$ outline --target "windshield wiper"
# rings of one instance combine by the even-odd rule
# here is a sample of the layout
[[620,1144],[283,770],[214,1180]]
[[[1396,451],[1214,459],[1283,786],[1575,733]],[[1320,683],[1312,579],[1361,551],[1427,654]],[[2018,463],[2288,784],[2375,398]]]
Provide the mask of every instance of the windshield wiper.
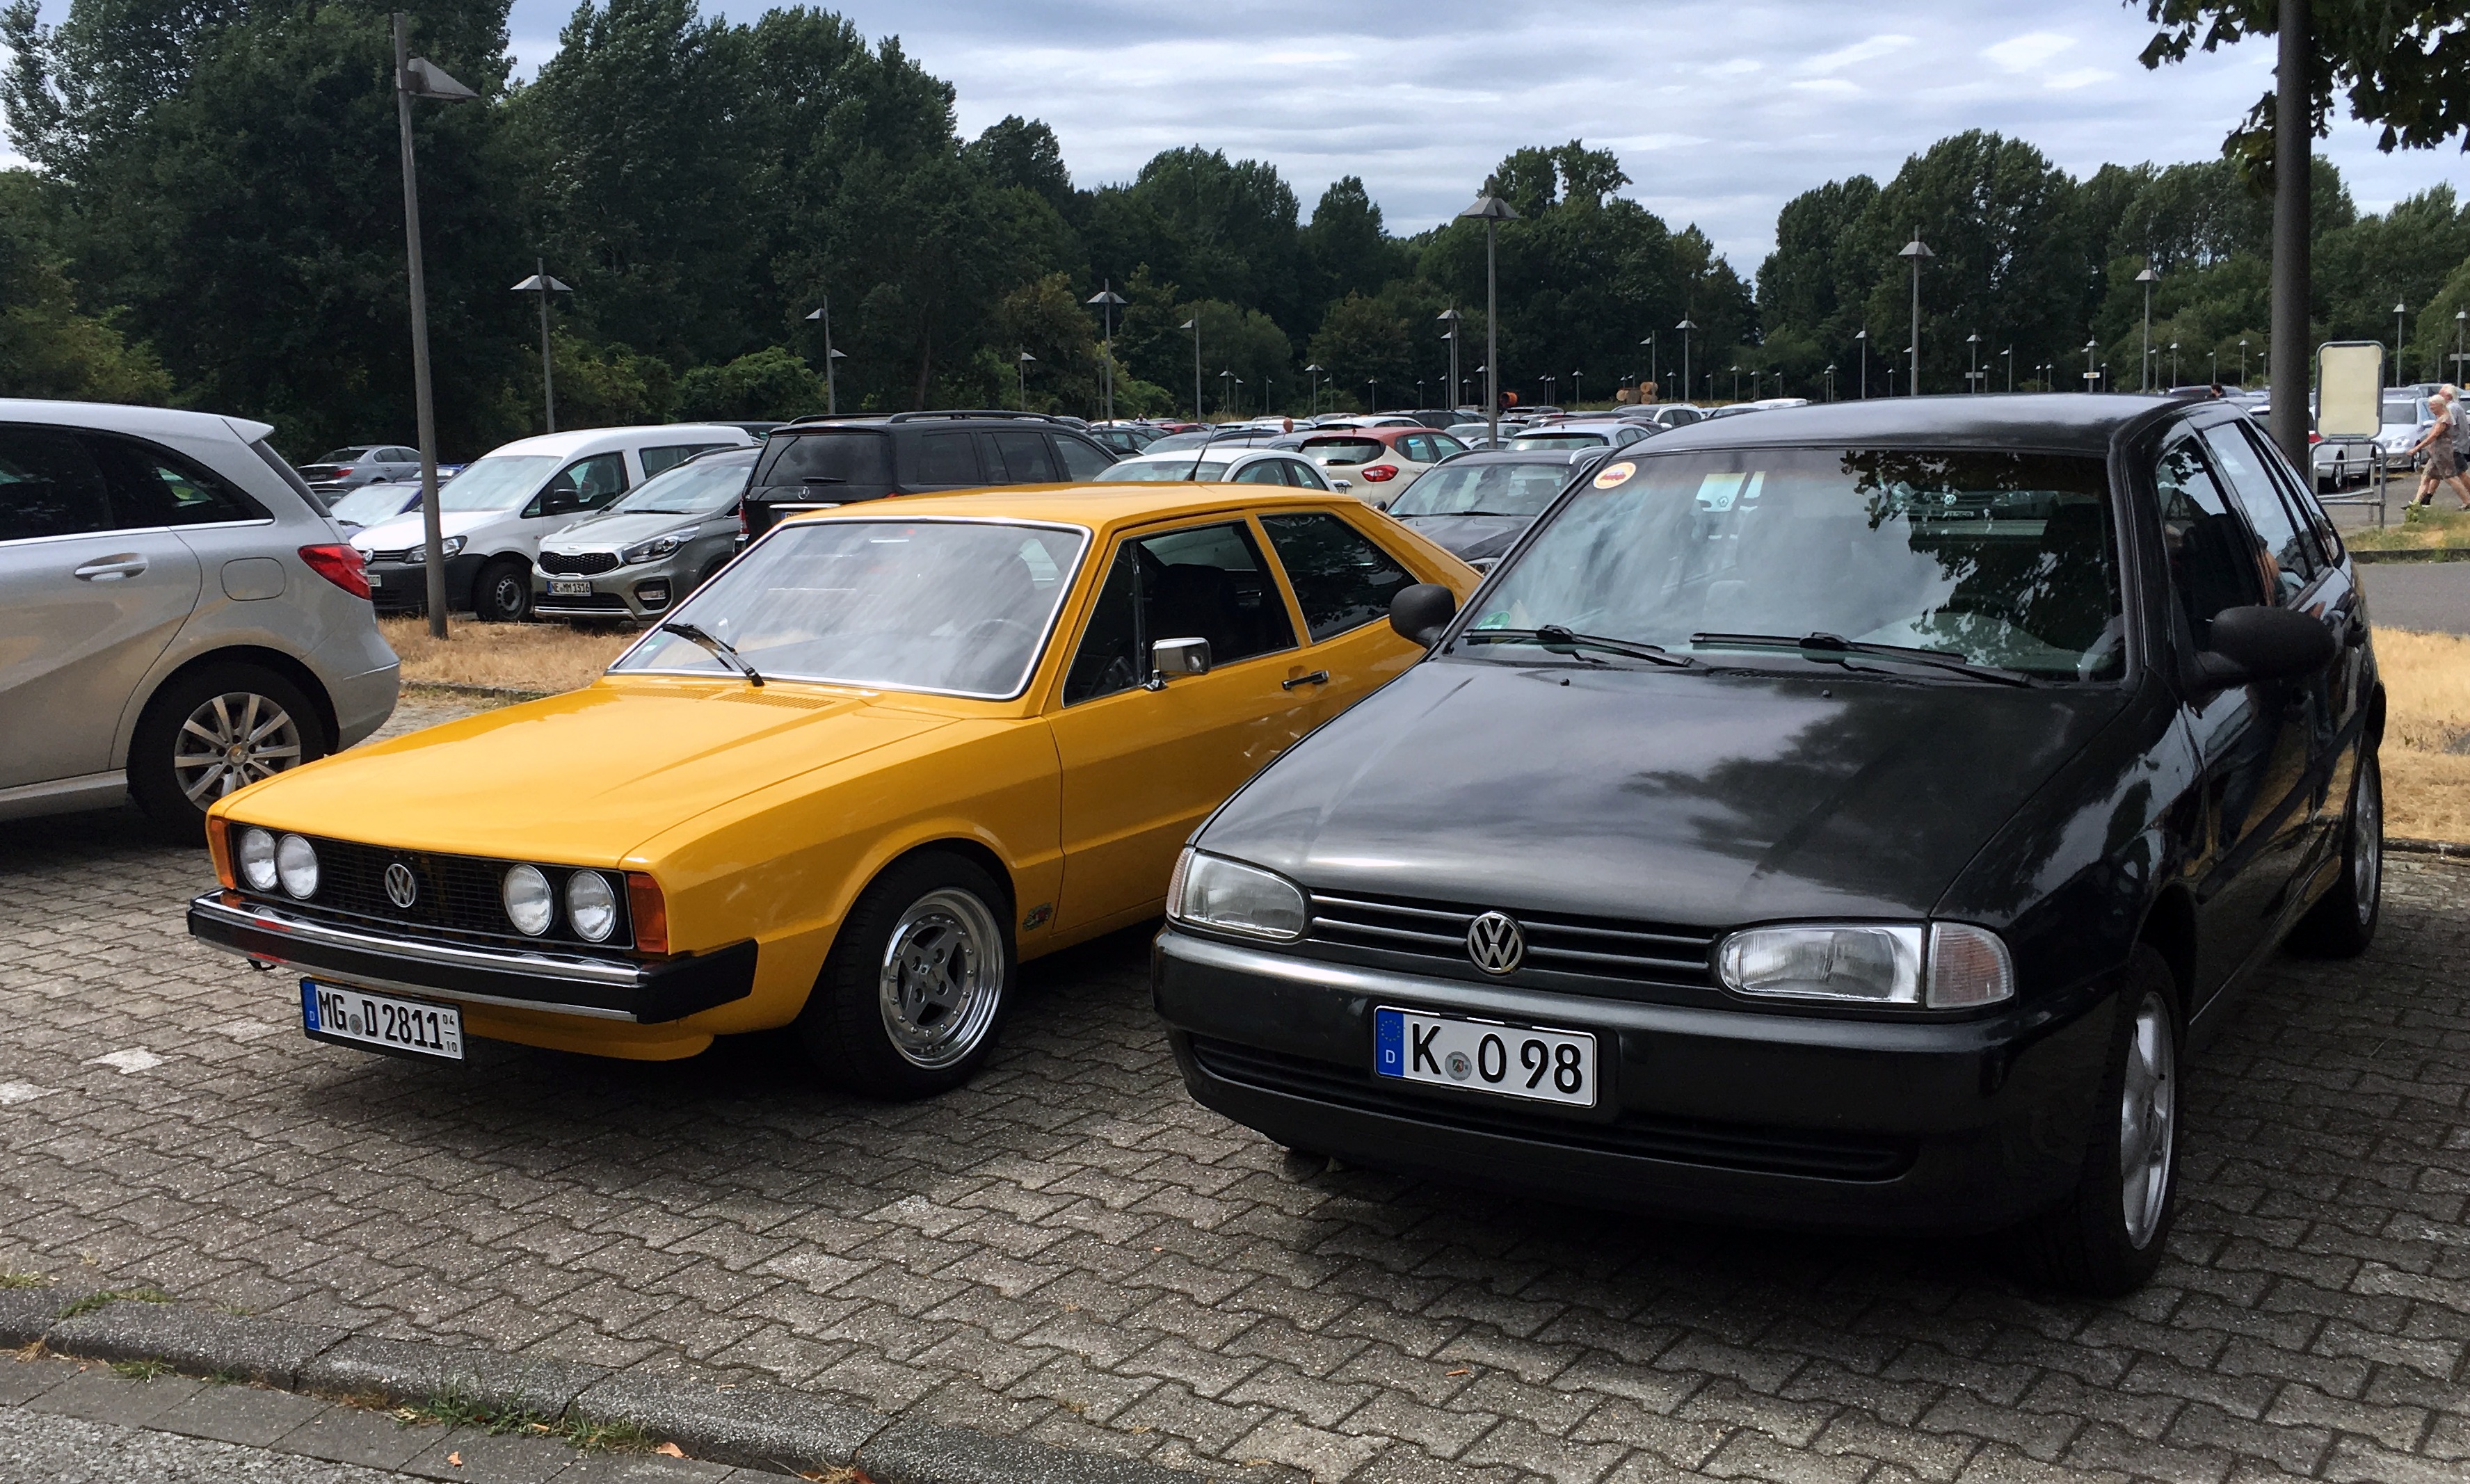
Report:
[[669,620],[661,625],[661,632],[674,634],[704,648],[725,663],[742,673],[753,686],[760,687],[766,684],[764,677],[740,656],[736,649],[726,641],[690,623]]
[[1467,631],[1460,638],[1468,642],[1532,642],[1551,652],[1581,659],[1596,664],[1606,662],[1584,654],[1583,650],[1594,649],[1674,667],[1695,667],[1697,661],[1686,656],[1672,654],[1659,646],[1579,634],[1564,626],[1548,624],[1534,629],[1490,628]]
[[1783,649],[1871,656],[1904,661],[2005,684],[2029,687],[2040,684],[2020,672],[1972,662],[1958,652],[1849,640],[1838,635],[1821,631],[1796,638],[1787,636],[1703,632],[1690,635],[1690,643]]

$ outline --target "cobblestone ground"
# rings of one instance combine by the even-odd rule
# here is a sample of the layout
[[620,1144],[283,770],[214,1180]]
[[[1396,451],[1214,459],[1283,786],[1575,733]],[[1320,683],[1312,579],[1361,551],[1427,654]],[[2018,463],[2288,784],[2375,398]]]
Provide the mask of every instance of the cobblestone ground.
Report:
[[2355,965],[2276,961],[2187,1078],[2185,1207],[2160,1279],[2132,1300],[2097,1305],[2035,1297],[1981,1243],[1779,1237],[1534,1206],[1355,1171],[1293,1176],[1274,1148],[1188,1102],[1145,1001],[1143,935],[1124,935],[1033,967],[1004,1052],[972,1088],[923,1106],[868,1106],[818,1086],[778,1040],[749,1037],[685,1064],[639,1067],[481,1043],[459,1070],[370,1057],[303,1040],[289,983],[190,944],[179,909],[207,876],[201,853],[155,847],[121,815],[11,825],[0,839],[0,1269],[162,1286],[184,1298],[314,1322],[646,1370],[730,1368],[933,1421],[1169,1462],[1268,1463],[1329,1481],[1652,1479],[1682,1473],[1814,1480],[2459,1480],[2470,1476],[2470,950],[2461,911],[2470,870],[2430,861],[2393,867],[2380,947]]

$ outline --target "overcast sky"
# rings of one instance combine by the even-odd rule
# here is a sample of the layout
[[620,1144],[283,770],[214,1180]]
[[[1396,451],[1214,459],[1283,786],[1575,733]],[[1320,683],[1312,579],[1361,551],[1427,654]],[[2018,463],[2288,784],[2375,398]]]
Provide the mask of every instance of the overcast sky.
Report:
[[[1888,178],[1907,156],[1948,133],[1978,127],[2027,139],[2078,175],[2104,164],[2213,158],[2224,131],[2271,82],[2270,41],[2149,73],[2134,59],[2150,33],[2141,5],[2097,0],[1539,0],[1480,4],[1460,0],[1220,0],[1192,6],[1104,0],[851,0],[840,6],[872,38],[894,33],[926,68],[955,84],[965,134],[1014,112],[1052,124],[1079,185],[1126,180],[1159,149],[1196,143],[1276,164],[1309,211],[1326,183],[1346,173],[1363,176],[1394,232],[1415,232],[1464,206],[1487,170],[1512,148],[1579,138],[1619,152],[1635,197],[1676,227],[1695,220],[1745,274],[1770,249],[1776,210],[1800,190],[1857,172]],[[2376,209],[2439,181],[2470,187],[2470,163],[2457,149],[2381,155],[2368,129],[2344,121],[2326,146],[2363,208]],[[515,0],[512,45],[525,75],[553,54],[572,0]],[[759,5],[706,8],[751,20]],[[67,0],[45,0],[57,19]]]

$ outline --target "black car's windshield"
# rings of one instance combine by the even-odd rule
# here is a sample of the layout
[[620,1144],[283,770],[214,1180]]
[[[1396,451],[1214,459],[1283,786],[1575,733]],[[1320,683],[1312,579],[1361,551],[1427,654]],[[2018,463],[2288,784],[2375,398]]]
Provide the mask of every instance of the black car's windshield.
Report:
[[[1747,659],[1778,650],[1726,641],[1725,636],[1832,636],[1854,643],[1935,650],[1981,665],[2066,680],[2114,678],[2122,672],[2121,610],[2104,460],[2088,456],[1977,451],[1759,449],[1638,459],[1631,474],[1616,463],[1580,489],[1488,591],[1471,628],[1532,631],[1552,627],[1685,655],[1725,650]],[[1515,660],[1516,644],[1469,649]]]
[[1533,517],[1542,513],[1572,476],[1571,464],[1557,459],[1550,461],[1438,465],[1423,474],[1388,506],[1391,516],[1490,515]]
[[[731,646],[769,681],[799,680],[993,698],[1014,696],[1026,684],[1057,608],[1078,570],[1086,537],[1080,531],[989,521],[941,522],[830,520],[784,524],[681,605],[674,617]],[[679,670],[738,674],[704,646],[679,634],[657,632],[613,665],[613,671]]]
[[757,451],[749,450],[739,454],[692,460],[658,475],[606,508],[606,514],[713,514],[732,507],[743,494]]

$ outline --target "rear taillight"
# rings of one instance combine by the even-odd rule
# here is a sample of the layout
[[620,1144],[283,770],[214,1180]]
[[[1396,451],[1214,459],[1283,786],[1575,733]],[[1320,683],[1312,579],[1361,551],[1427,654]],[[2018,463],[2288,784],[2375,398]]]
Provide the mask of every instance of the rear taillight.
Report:
[[632,921],[636,950],[644,954],[666,955],[669,949],[664,899],[657,882],[647,874],[630,871],[626,877],[630,916]]
[[750,533],[746,510],[742,502],[736,511],[737,533],[741,544],[749,537]]
[[298,556],[315,572],[352,595],[365,599],[372,597],[372,591],[366,577],[362,554],[349,544],[327,544],[298,547]]
[[2312,432],[2309,435],[2309,442],[2311,446],[2321,443],[2323,440],[2321,433]]
[[1371,482],[1384,482],[1397,476],[1400,471],[1393,465],[1386,464],[1378,464],[1363,468],[1360,472],[1363,477]]

